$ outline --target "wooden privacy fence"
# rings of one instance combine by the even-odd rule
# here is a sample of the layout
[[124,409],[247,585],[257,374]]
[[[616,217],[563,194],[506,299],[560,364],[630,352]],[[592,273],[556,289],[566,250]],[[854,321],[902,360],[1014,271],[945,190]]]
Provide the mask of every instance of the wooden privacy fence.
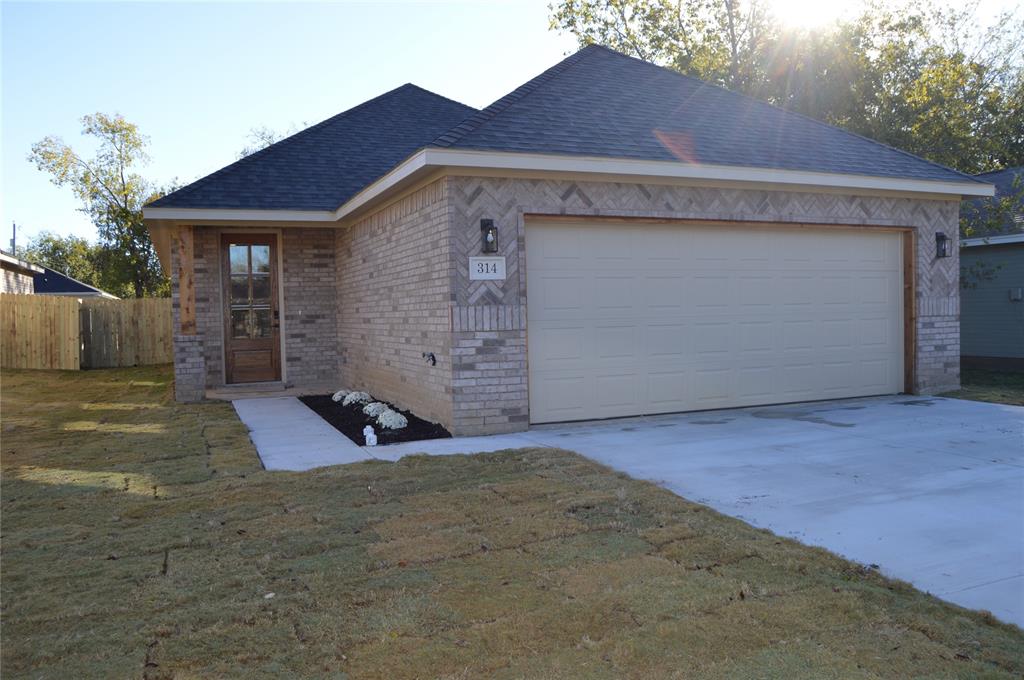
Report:
[[0,298],[0,331],[2,335],[0,346],[0,367],[72,370],[168,363],[173,361],[171,300],[166,298],[115,300],[51,296],[2,294]]

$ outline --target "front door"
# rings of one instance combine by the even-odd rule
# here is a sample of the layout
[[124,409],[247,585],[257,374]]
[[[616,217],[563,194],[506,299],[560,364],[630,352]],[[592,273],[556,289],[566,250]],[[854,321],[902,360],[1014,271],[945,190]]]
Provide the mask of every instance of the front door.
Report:
[[226,349],[226,383],[243,383],[275,381],[280,379],[279,311],[277,277],[277,238],[274,234],[260,235],[224,234],[221,239]]

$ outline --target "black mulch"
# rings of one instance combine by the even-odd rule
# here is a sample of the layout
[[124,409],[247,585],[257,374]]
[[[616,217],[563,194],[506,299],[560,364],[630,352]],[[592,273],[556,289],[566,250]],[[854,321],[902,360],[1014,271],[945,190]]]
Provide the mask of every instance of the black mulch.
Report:
[[366,425],[372,425],[378,438],[378,445],[384,445],[412,441],[445,438],[450,438],[451,434],[441,425],[424,420],[407,411],[401,410],[389,404],[391,408],[405,416],[408,421],[407,427],[397,430],[382,429],[374,419],[362,413],[363,403],[344,406],[339,402],[334,402],[330,395],[318,395],[298,397],[302,402],[331,425],[358,445],[365,445],[363,430]]

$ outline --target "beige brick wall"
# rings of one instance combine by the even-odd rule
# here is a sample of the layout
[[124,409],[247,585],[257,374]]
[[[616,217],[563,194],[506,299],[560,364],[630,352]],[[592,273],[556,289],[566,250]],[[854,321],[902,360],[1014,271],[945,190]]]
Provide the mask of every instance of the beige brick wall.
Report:
[[[284,376],[288,384],[329,389],[338,383],[337,294],[336,268],[334,263],[336,230],[328,228],[290,228],[281,230],[280,245],[282,258],[281,281],[283,288]],[[194,259],[196,303],[197,340],[189,343],[188,353],[202,355],[202,383],[204,387],[218,387],[224,385],[223,317],[220,276],[220,237],[222,229],[198,226],[194,229]],[[172,302],[175,330],[179,328],[179,295],[177,278],[177,247],[172,250]],[[182,382],[197,383],[196,364],[176,361],[176,376]]]
[[[454,430],[461,434],[508,431],[525,428],[528,417],[526,374],[526,275],[524,255],[526,213],[792,222],[913,227],[916,231],[917,339],[916,392],[935,393],[959,386],[959,318],[958,257],[934,259],[934,232],[943,231],[954,239],[957,235],[959,202],[918,199],[775,191],[682,187],[648,184],[500,178],[451,177],[449,190],[452,235],[451,270],[454,327],[453,374]],[[479,219],[492,217],[499,229],[499,249],[506,258],[508,279],[502,282],[468,280],[468,256],[480,254]]]
[[[441,179],[411,194],[339,232],[337,242],[338,306],[338,332],[341,383],[349,389],[361,389],[413,411],[422,418],[452,426],[451,378],[450,254],[447,182]],[[433,351],[438,365],[430,366],[421,354]]]
[[284,308],[285,363],[287,384],[300,386],[332,388],[338,383],[338,270],[335,262],[337,230],[330,228],[282,229],[282,237]]

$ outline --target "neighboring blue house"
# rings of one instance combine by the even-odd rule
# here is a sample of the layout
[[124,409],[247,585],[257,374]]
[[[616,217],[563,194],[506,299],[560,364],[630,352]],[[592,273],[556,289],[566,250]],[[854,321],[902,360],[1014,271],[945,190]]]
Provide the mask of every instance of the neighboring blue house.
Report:
[[[1024,212],[1017,212],[1008,216],[991,234],[963,239],[960,260],[966,283],[961,295],[961,365],[965,368],[1024,371]],[[996,186],[996,198],[1024,193],[1024,167],[1017,167],[975,176]],[[963,214],[968,217],[985,213],[992,199],[977,199],[965,202]]]
[[82,298],[89,297],[97,297],[109,299],[120,299],[107,292],[73,278],[67,275],[47,267],[43,266],[41,273],[34,273],[34,294],[41,295],[50,295],[69,296]]

